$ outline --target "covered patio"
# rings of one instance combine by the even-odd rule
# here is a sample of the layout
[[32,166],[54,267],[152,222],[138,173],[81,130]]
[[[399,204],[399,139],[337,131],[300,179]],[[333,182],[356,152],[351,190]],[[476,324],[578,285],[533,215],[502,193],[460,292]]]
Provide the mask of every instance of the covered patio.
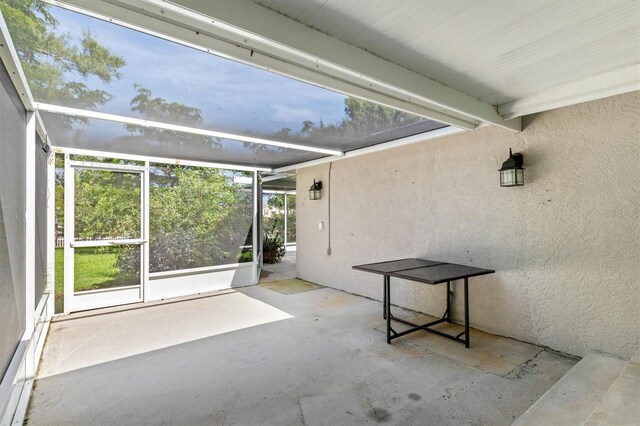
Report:
[[[578,361],[536,346],[473,330],[473,350],[433,335],[425,335],[388,345],[383,343],[383,323],[379,315],[381,303],[326,287],[287,295],[257,286],[168,303],[93,311],[58,318],[52,323],[27,418],[28,424],[60,424],[72,420],[78,424],[247,424],[325,425],[379,423],[400,424],[510,424],[524,412]],[[418,315],[405,310],[404,315]]]
[[640,3],[636,0],[445,1],[381,0],[0,0],[0,420],[0,426],[25,424],[152,424],[325,425],[379,423],[401,424],[632,425],[640,418],[640,284]]

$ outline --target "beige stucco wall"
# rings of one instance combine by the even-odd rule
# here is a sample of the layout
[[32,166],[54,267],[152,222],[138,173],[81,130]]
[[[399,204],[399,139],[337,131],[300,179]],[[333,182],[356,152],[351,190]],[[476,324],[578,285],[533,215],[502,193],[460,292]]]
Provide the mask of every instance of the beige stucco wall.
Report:
[[[491,127],[332,163],[330,188],[331,214],[329,221],[327,191],[329,164],[298,170],[297,225],[297,276],[311,281],[380,300],[382,295],[382,277],[352,270],[351,265],[415,256],[496,269],[496,274],[470,279],[471,326],[581,356],[593,349],[629,357],[638,345],[640,324],[640,91],[525,117],[525,130],[519,134]],[[444,287],[397,281],[391,283],[394,304],[433,314],[443,314]],[[501,189],[497,170],[508,155],[509,146],[525,155],[526,186]],[[321,201],[308,201],[308,189],[314,178],[324,181],[324,195]],[[332,255],[325,255],[330,223]],[[456,316],[460,319],[462,297],[456,297]],[[323,231],[317,228],[320,221],[326,223]]]

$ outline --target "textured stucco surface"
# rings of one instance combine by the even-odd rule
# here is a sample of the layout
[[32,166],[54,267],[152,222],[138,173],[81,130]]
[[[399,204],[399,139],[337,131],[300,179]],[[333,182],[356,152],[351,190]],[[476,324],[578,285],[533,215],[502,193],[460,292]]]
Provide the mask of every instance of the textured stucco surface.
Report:
[[[471,326],[581,356],[593,349],[628,357],[637,348],[640,331],[640,91],[524,117],[525,131],[514,133],[492,127],[335,162],[332,166],[329,186],[329,164],[298,170],[297,225],[297,273],[300,278],[380,300],[382,293],[382,277],[352,270],[351,265],[414,256],[492,268],[498,273],[470,280]],[[442,314],[444,286],[431,286],[394,280],[391,293],[394,304],[431,314]],[[508,155],[509,146],[525,155],[526,186],[500,189],[497,170]],[[308,188],[314,178],[322,180],[325,186],[323,200],[308,201]],[[462,315],[461,297],[455,298],[455,316]],[[332,255],[325,255],[330,227]],[[328,210],[328,192],[331,198],[330,221]],[[323,231],[317,226],[320,221],[326,223]]]

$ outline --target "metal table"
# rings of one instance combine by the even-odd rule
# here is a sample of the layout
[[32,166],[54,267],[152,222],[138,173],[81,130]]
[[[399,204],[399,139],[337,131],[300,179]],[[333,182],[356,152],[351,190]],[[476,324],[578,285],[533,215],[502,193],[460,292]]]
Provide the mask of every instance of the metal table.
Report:
[[[377,263],[353,266],[353,269],[383,275],[383,317],[386,321],[387,344],[392,340],[416,331],[423,330],[463,343],[468,348],[470,347],[468,279],[471,277],[494,273],[494,270],[473,267],[469,266],[422,259],[411,258]],[[447,304],[445,313],[440,319],[424,324],[416,324],[394,316],[391,312],[390,289],[390,277],[395,277],[434,285],[447,282]],[[464,278],[464,301],[465,311],[464,332],[453,336],[431,327],[444,322],[452,323],[451,296],[451,289],[450,282]],[[391,326],[391,319],[413,327],[400,333],[396,332]],[[460,337],[464,335],[464,340]]]

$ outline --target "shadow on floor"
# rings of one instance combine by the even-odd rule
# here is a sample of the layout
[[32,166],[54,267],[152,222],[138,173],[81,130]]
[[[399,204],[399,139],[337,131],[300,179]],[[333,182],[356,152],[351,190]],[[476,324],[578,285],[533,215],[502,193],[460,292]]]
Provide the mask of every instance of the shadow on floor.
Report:
[[[470,350],[433,335],[411,335],[387,345],[382,331],[381,302],[326,288],[285,295],[255,285],[217,296],[133,310],[52,323],[28,413],[28,424],[236,424],[249,425],[298,424],[315,425],[360,424],[383,421],[388,424],[478,424],[509,425],[574,365],[576,361],[531,345],[496,336],[477,334]],[[474,366],[472,354],[488,363]],[[397,314],[412,315],[409,310]]]

